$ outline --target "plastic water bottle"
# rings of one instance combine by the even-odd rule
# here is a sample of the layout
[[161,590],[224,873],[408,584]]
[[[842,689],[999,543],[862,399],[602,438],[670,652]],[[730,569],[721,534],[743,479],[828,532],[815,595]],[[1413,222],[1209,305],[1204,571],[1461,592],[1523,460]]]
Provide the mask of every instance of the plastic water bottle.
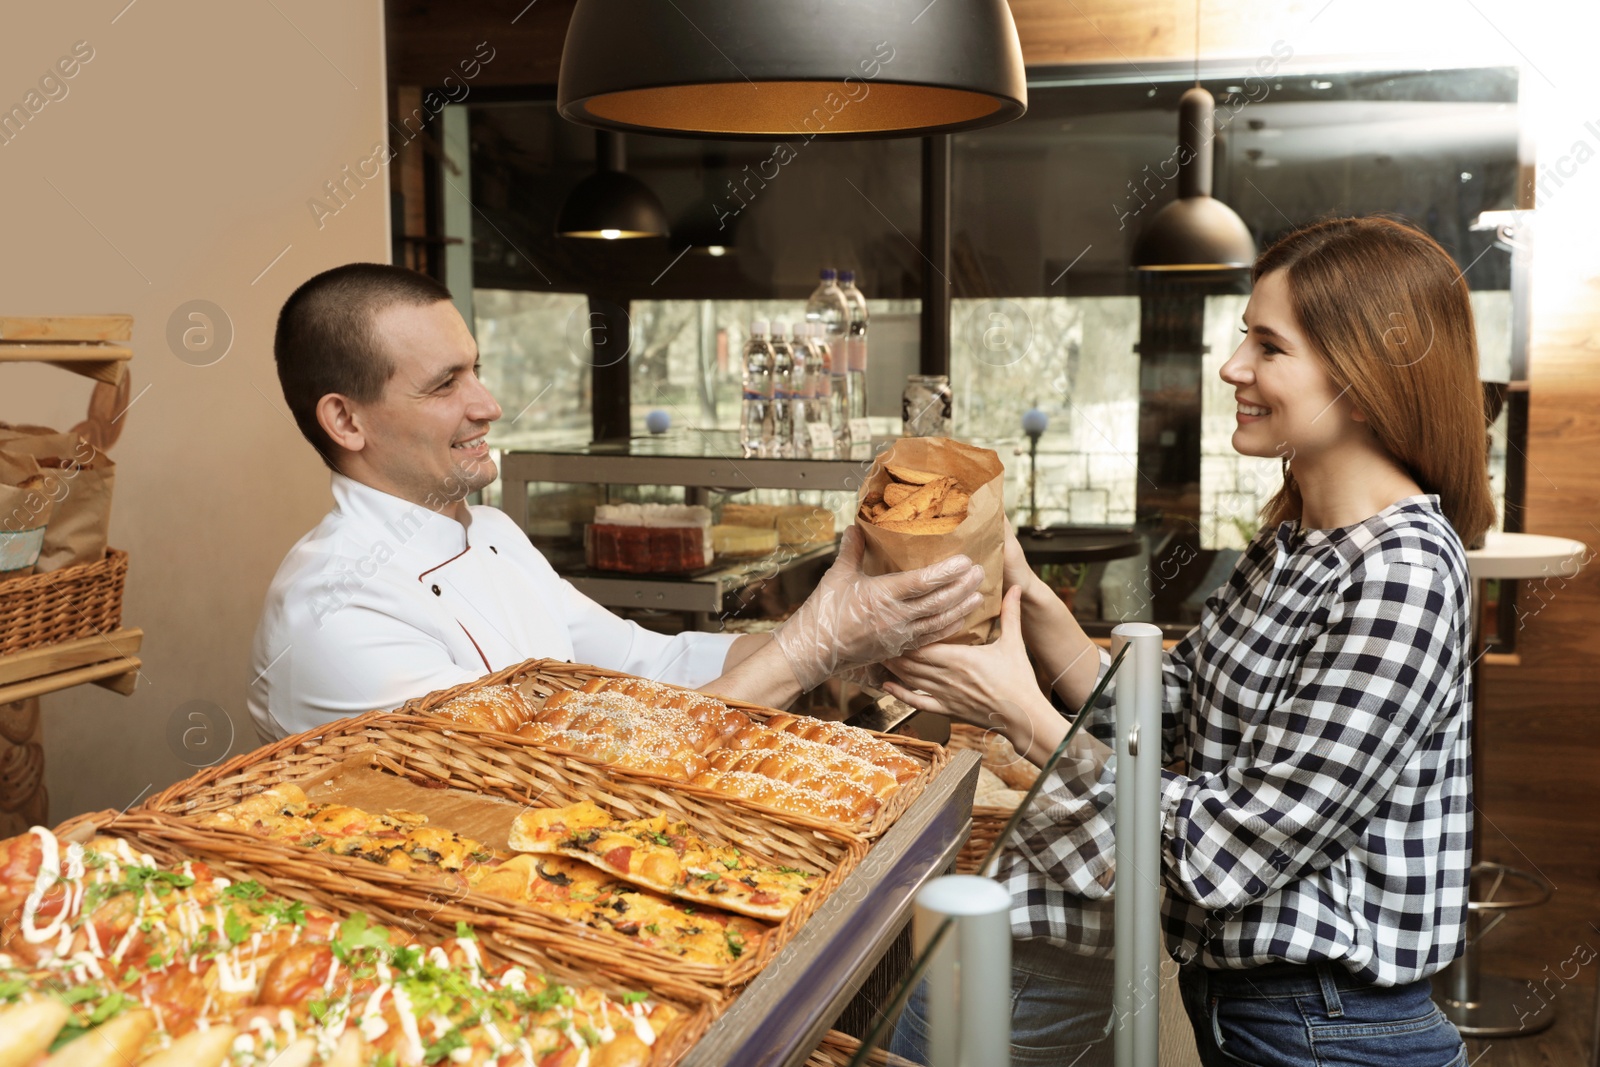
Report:
[[839,422],[834,394],[831,351],[825,339],[822,325],[817,322],[805,322],[801,327],[812,355],[811,374],[811,386],[813,393],[808,421],[827,427],[826,434],[808,429],[807,433],[814,433],[824,446],[824,451],[831,452],[835,446]]
[[821,325],[823,338],[831,357],[831,385],[834,406],[839,415],[834,421],[834,432],[837,443],[846,449],[849,445],[849,419],[854,408],[849,391],[849,381],[846,346],[851,314],[849,303],[836,281],[836,273],[831,267],[821,270],[819,285],[809,298],[806,307],[806,320]]
[[814,417],[815,383],[815,354],[809,339],[809,323],[802,322],[794,326],[790,343],[792,358],[790,385],[792,436],[792,455],[798,458],[810,458],[812,453],[808,426]]
[[743,395],[741,413],[741,446],[744,457],[766,456],[775,436],[774,388],[773,373],[774,351],[767,338],[768,324],[764,319],[751,322],[750,335],[743,352]]
[[855,283],[853,271],[844,271],[839,274],[840,285],[848,310],[845,345],[851,391],[850,418],[857,419],[867,418],[867,404],[866,385],[868,312],[865,297]]
[[773,389],[774,438],[768,456],[787,459],[794,454],[795,401],[793,376],[794,354],[789,338],[789,323],[780,319],[773,324],[771,343],[773,355],[771,364]]

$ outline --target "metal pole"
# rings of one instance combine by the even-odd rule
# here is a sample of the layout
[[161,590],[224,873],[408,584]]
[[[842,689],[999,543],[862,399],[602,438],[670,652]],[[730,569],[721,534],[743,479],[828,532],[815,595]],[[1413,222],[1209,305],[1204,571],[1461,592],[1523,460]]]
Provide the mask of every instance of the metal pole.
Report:
[[1116,938],[1114,1007],[1116,1020],[1115,1059],[1117,1067],[1145,1067],[1159,1062],[1160,872],[1160,825],[1161,713],[1163,694],[1161,667],[1162,645],[1161,629],[1149,623],[1123,623],[1113,629],[1113,654],[1131,642],[1128,660],[1116,684],[1116,868],[1114,924]]
[[977,876],[956,875],[937,878],[926,885],[916,897],[912,940],[919,956],[947,916],[955,918],[954,926],[938,945],[927,972],[927,1009],[930,1067],[1009,1067],[1011,1024],[1011,964],[1010,895],[997,881]]
[[924,257],[922,286],[921,340],[919,373],[926,375],[948,375],[950,371],[950,312],[953,293],[950,286],[952,141],[950,135],[942,134],[924,138],[922,144],[922,241]]
[[590,294],[588,335],[591,341],[591,404],[592,440],[599,441],[627,439],[631,432],[631,362],[628,351],[631,344],[628,300],[616,301]]

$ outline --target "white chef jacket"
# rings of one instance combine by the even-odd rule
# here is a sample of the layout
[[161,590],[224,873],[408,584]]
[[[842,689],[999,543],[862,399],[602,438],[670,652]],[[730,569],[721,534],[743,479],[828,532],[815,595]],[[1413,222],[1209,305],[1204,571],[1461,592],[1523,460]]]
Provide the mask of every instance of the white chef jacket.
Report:
[[339,718],[377,709],[390,710],[411,698],[472,680],[536,656],[589,663],[692,688],[719,676],[734,635],[687,633],[668,638],[617,617],[563,581],[510,517],[493,507],[471,506],[469,525],[336,473],[331,477],[335,506],[322,521],[290,550],[270,585],[254,641],[248,706],[262,740],[277,739]]

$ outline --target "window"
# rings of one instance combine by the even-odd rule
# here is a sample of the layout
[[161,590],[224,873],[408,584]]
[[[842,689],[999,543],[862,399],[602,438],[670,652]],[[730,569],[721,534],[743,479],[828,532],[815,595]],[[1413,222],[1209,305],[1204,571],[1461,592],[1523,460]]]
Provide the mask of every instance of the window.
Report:
[[[1278,463],[1232,453],[1232,392],[1215,373],[1233,349],[1249,283],[1244,273],[1204,279],[1142,276],[1129,268],[1138,228],[1172,197],[1177,99],[1193,80],[1187,69],[1170,64],[1157,71],[1032,70],[1030,113],[1015,123],[954,137],[951,360],[957,434],[996,449],[1008,467],[1007,505],[1016,523],[1138,525],[1146,548],[1139,558],[1056,574],[1083,619],[1105,625],[1127,616],[1184,626],[1256,526],[1259,507],[1280,483]],[[736,427],[739,353],[751,318],[798,319],[820,266],[854,267],[872,308],[871,407],[884,431],[896,426],[900,390],[917,361],[920,303],[920,156],[916,141],[812,142],[775,168],[776,144],[628,137],[628,169],[661,197],[675,234],[662,242],[572,242],[552,235],[562,197],[593,168],[593,133],[559,120],[550,101],[470,106],[474,313],[487,376],[507,413],[491,439],[504,449],[587,435],[593,338],[587,330],[589,296],[627,303],[634,432],[651,408],[667,409],[676,427]],[[1472,289],[1484,377],[1500,395],[1523,374],[1519,251],[1483,214],[1518,207],[1517,72],[1495,68],[1399,72],[1344,71],[1244,78],[1226,70],[1201,71],[1218,104],[1214,193],[1242,215],[1261,248],[1294,227],[1325,216],[1390,212],[1423,226],[1457,259]],[[1501,512],[1519,502],[1527,393],[1513,388],[1492,433],[1492,476]],[[1122,596],[1122,586],[1181,558],[1180,579],[1145,596]],[[1034,463],[1020,417],[1035,405],[1050,417]],[[730,255],[688,253],[692,234],[726,234]]]

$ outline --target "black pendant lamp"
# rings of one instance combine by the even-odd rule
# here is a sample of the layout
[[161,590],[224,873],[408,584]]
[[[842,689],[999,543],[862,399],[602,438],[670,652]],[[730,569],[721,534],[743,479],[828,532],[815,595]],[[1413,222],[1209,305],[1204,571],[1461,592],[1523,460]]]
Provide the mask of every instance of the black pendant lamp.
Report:
[[1255,242],[1243,221],[1230,207],[1211,196],[1213,177],[1214,97],[1199,85],[1199,6],[1197,1],[1196,30],[1196,85],[1183,94],[1179,105],[1178,198],[1158,211],[1135,243],[1133,262],[1136,269],[1152,271],[1215,271],[1248,268],[1256,258]]
[[805,3],[776,3],[754,0],[577,0],[562,53],[557,104],[563,118],[586,125],[658,135],[762,139],[822,136],[835,139],[929,135],[1001,124],[1026,112],[1026,80],[1019,39],[1007,0],[811,0]]
[[714,220],[715,212],[707,205],[702,204],[676,221],[672,226],[673,246],[687,246],[691,254],[718,257],[736,254],[737,249],[736,222],[731,220],[720,228]]
[[556,228],[557,236],[608,240],[665,237],[669,231],[664,210],[658,198],[643,182],[625,173],[625,151],[623,135],[601,130],[596,136],[597,171],[573,189],[561,207]]

